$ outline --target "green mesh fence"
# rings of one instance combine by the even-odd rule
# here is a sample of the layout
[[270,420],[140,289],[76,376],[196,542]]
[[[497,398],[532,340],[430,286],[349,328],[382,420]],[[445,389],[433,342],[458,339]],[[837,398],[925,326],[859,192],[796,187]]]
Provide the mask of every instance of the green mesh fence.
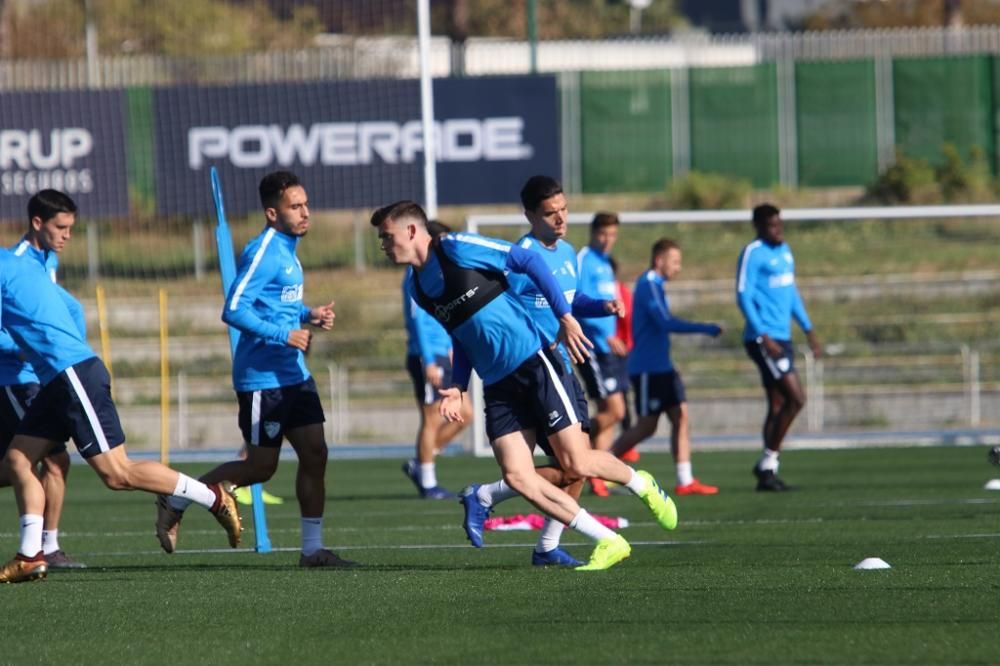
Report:
[[995,161],[995,142],[993,116],[992,60],[985,56],[942,58],[901,58],[893,61],[893,75],[896,143],[909,155],[926,159],[936,164],[941,161],[941,148],[946,143],[954,144],[963,156],[967,157],[974,146],[980,148],[991,165]]
[[690,110],[692,170],[718,173],[749,179],[754,185],[764,187],[776,183],[779,178],[776,78],[776,67],[772,64],[744,67],[692,69],[690,73]]
[[658,191],[664,188],[672,173],[671,108],[670,73],[664,70],[636,71],[584,72],[581,81],[581,148],[583,159],[582,183],[584,191],[597,193],[621,191]]
[[795,75],[798,162],[799,184],[806,186],[843,186],[871,182],[877,175],[876,99],[874,62],[870,60],[835,62],[801,62],[796,64]]

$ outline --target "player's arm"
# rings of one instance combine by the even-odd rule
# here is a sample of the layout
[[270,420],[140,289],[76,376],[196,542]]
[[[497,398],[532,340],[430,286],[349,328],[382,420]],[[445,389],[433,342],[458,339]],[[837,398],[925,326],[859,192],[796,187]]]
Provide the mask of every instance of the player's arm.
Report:
[[74,296],[58,284],[54,285],[66,306],[82,338],[85,340],[87,335],[85,313],[83,306]]
[[674,333],[681,334],[703,334],[715,337],[722,333],[721,327],[713,324],[690,321],[672,315],[665,295],[661,289],[654,289],[651,298],[647,301],[652,320],[658,328],[666,334]]
[[471,364],[458,341],[452,338],[453,346],[452,365],[452,385],[439,391],[441,398],[439,409],[440,415],[448,421],[465,422],[462,413],[462,403],[464,399],[464,394],[468,389],[468,384],[471,377]]
[[586,292],[578,289],[574,297],[572,308],[572,312],[574,316],[588,318],[612,315],[623,317],[625,313],[624,304],[621,300],[608,300],[596,299],[588,296]]
[[[748,325],[749,329],[758,334],[763,331],[763,325],[754,301],[756,286],[757,275],[759,271],[759,259],[755,258],[755,254],[749,246],[744,251],[739,262],[736,281],[736,297],[737,303]],[[759,257],[760,253],[755,253]]]
[[807,339],[808,344],[814,356],[818,358],[822,356],[822,347],[816,335],[811,321],[806,310],[805,306],[797,287],[794,287],[791,312],[793,317],[805,334]]
[[[293,338],[289,329],[265,320],[258,316],[253,306],[260,296],[264,288],[277,275],[277,265],[264,256],[261,261],[255,263],[244,253],[235,279],[227,296],[221,319],[227,324],[236,328],[242,332],[259,337],[273,344],[301,347],[298,337]],[[309,331],[300,331],[307,336]]]

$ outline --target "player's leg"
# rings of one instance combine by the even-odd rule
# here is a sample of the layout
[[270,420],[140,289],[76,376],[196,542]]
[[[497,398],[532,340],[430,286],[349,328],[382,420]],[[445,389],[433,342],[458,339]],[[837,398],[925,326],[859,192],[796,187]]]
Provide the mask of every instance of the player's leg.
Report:
[[0,583],[24,582],[44,578],[48,570],[42,551],[43,516],[45,499],[43,488],[34,468],[49,449],[49,441],[43,438],[15,435],[3,459],[3,466],[14,492],[19,514],[20,543],[16,555],[0,569]]
[[[532,565],[537,566],[567,566],[574,567],[583,564],[560,546],[561,537],[567,525],[551,517],[547,517],[541,528],[540,533],[532,554]],[[574,476],[566,472],[558,466],[554,458],[550,458],[550,464],[536,468],[536,472],[545,479],[568,494],[572,498],[578,502],[582,494],[586,479]]]
[[658,406],[655,410],[651,405],[649,383],[649,373],[631,377],[635,403],[636,419],[634,424],[623,432],[614,443],[611,450],[616,457],[622,459],[640,443],[655,434],[661,411]]
[[786,373],[776,385],[781,397],[781,406],[773,422],[771,436],[767,447],[779,452],[784,439],[794,420],[804,407],[806,402],[805,392],[801,384],[797,372]]
[[677,482],[675,489],[675,495],[710,495],[718,493],[718,487],[701,483],[693,474],[689,429],[689,413],[687,403],[682,402],[668,408],[666,412],[671,425],[671,449],[675,463]]
[[71,558],[61,548],[59,542],[59,528],[67,481],[70,469],[70,458],[63,443],[52,442],[54,448],[42,459],[40,476],[46,499],[43,517],[43,539],[42,544],[43,554],[50,568],[65,568],[70,569],[85,568],[86,565]]

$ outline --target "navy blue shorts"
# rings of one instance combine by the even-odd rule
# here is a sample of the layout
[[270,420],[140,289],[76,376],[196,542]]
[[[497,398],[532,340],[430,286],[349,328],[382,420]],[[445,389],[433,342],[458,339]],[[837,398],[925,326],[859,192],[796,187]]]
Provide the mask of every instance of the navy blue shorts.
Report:
[[[420,355],[408,355],[406,359],[406,366],[412,382],[416,399],[419,404],[430,405],[440,400],[440,393],[426,379],[423,362]],[[441,370],[441,378],[440,387],[447,388],[451,385],[452,377],[452,365],[448,356],[435,356],[435,362]]]
[[237,392],[239,407],[238,423],[246,443],[252,446],[275,447],[281,446],[285,432],[301,427],[326,422],[314,379],[311,377],[305,381],[297,384],[271,389],[243,392]]
[[104,363],[96,356],[66,368],[41,389],[31,402],[22,419],[15,430],[16,434],[46,439],[57,442],[65,442],[72,438],[81,456],[88,459],[123,444],[125,439],[117,411],[111,396],[110,377]]
[[[41,389],[41,385],[36,382],[2,387],[0,391],[0,460],[4,456],[20,423],[29,407]],[[67,450],[65,441],[61,441],[51,448],[48,455],[63,453]]]
[[586,403],[574,376],[566,371],[556,351],[544,349],[531,356],[513,372],[499,381],[484,388],[486,435],[491,442],[504,435],[530,429],[536,431],[538,444],[548,455],[552,455],[547,440],[548,436],[578,423],[585,428],[589,428]]
[[685,388],[679,373],[676,370],[664,373],[648,373],[632,376],[631,380],[635,397],[635,406],[637,417],[642,417],[661,413],[686,402]]
[[591,399],[598,400],[604,399],[616,393],[624,393],[628,388],[628,379],[626,358],[612,353],[602,354],[592,353],[585,362],[577,365],[579,371]]
[[777,358],[770,357],[762,343],[751,340],[743,342],[748,355],[758,367],[764,387],[768,388],[779,383],[784,376],[795,372],[794,361],[794,348],[791,341],[775,340],[782,348],[782,355]]

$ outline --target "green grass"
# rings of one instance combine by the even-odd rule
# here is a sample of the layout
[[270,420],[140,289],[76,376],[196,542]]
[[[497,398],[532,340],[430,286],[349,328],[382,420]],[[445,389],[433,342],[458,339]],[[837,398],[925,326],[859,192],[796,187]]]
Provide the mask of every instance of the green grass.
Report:
[[[489,533],[487,549],[466,546],[457,503],[418,501],[393,460],[333,461],[328,472],[327,543],[366,567],[351,571],[299,570],[294,551],[260,555],[220,550],[225,538],[208,516],[193,509],[182,527],[180,552],[170,557],[157,551],[150,496],[104,491],[89,471],[75,467],[63,520],[63,548],[92,564],[88,571],[52,573],[44,583],[0,588],[6,635],[0,663],[289,664],[388,663],[996,663],[996,622],[1000,612],[1000,494],[980,490],[991,473],[982,448],[931,448],[785,453],[783,475],[800,490],[772,496],[752,492],[752,452],[700,453],[695,462],[700,478],[723,486],[717,497],[678,498],[682,525],[673,534],[659,531],[633,497],[583,498],[591,511],[629,517],[634,524],[622,531],[634,545],[632,558],[608,572],[585,574],[562,570],[534,570],[528,563],[534,535],[520,532]],[[439,464],[441,482],[451,487],[498,476],[493,461],[450,457]],[[298,545],[297,509],[291,502],[268,510],[274,546],[293,549]],[[666,482],[672,478],[669,456],[645,454],[641,464]],[[268,489],[290,497],[295,463],[285,462]],[[851,565],[871,555],[892,563],[890,571],[855,572]],[[17,548],[11,511],[0,545],[9,554]],[[567,533],[563,544],[581,558],[590,550],[575,533]],[[527,511],[527,506],[519,499],[502,506],[501,514]]]

